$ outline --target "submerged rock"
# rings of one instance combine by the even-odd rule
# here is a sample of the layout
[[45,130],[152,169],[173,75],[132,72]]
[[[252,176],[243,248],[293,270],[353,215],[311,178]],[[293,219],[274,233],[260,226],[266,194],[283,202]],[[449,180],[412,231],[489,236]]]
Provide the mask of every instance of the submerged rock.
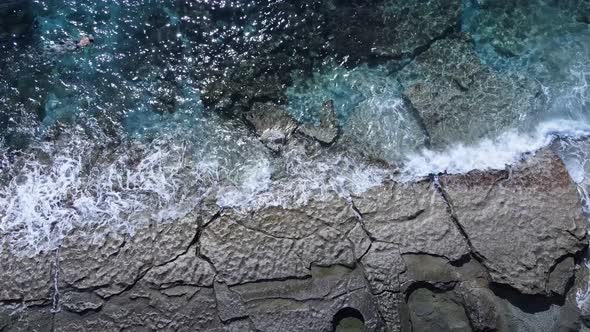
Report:
[[411,294],[408,300],[408,304],[411,315],[412,326],[415,331],[456,331],[471,332],[472,330],[470,323],[464,308],[460,304],[460,299],[450,294],[434,292],[424,288],[420,288]]
[[319,126],[304,124],[299,127],[299,131],[305,135],[312,138],[325,145],[330,145],[334,143],[339,136],[341,131],[333,100],[327,100],[324,104],[320,113],[320,121]]
[[353,64],[363,61],[370,61],[381,58],[401,60],[412,56],[420,50],[427,47],[433,41],[442,37],[450,32],[458,29],[461,1],[455,0],[401,1],[386,1],[382,0],[364,1],[354,0],[352,1],[330,1],[326,7],[329,33],[336,53]]
[[431,145],[436,148],[447,146],[451,143],[460,142],[467,143],[502,132],[525,122],[524,120],[533,117],[545,101],[541,85],[534,81],[518,74],[496,72],[482,63],[474,49],[472,42],[467,36],[461,35],[434,42],[428,49],[417,57],[397,75],[404,88],[404,93],[422,119],[425,129],[429,133]]

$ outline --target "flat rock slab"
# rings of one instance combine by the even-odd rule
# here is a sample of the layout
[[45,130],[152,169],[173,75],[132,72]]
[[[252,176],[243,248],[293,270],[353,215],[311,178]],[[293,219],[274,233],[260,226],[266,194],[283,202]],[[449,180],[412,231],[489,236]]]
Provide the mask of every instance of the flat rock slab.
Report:
[[[124,236],[115,231],[103,231],[106,235],[93,238],[89,238],[86,232],[79,230],[73,232],[63,243],[59,253],[60,278],[62,285],[80,289],[89,289],[98,288],[97,292],[105,298],[119,293],[135,283],[140,277],[147,273],[148,279],[153,279],[155,275],[160,277],[162,283],[172,282],[188,273],[186,269],[193,269],[192,274],[197,271],[208,274],[207,267],[199,268],[199,262],[188,263],[181,256],[187,252],[197,233],[198,225],[198,217],[190,214],[182,219],[164,222],[153,222],[137,226],[133,235],[129,236]],[[192,276],[192,280],[197,278],[212,285],[212,277],[202,277]],[[166,269],[175,269],[177,275],[170,275]],[[177,262],[167,266],[163,266],[179,257]]]
[[[473,249],[481,258],[493,281],[511,286],[526,294],[563,294],[563,282],[556,282],[555,279],[561,279],[552,272],[563,259],[576,254],[587,245],[587,222],[583,215],[581,205],[576,186],[570,178],[562,161],[549,150],[542,150],[526,160],[506,171],[486,172],[475,171],[464,175],[442,176],[441,183],[447,195],[456,218],[469,239]],[[561,265],[555,272],[572,270]],[[572,272],[564,272],[571,277]]]
[[352,208],[343,200],[336,198],[325,202],[311,202],[308,206],[298,209],[286,209],[273,207],[265,208],[250,214],[237,211],[227,211],[204,229],[200,241],[201,254],[209,259],[218,271],[217,280],[232,285],[255,281],[288,278],[299,278],[309,276],[312,263],[324,266],[339,265],[351,266],[355,264],[354,253],[354,246],[345,235],[356,226],[356,217]]

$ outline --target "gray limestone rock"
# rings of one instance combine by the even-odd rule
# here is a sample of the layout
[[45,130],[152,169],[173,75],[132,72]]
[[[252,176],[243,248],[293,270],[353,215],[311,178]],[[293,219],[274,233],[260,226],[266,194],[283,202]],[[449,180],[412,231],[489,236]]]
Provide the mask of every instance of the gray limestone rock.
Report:
[[362,259],[371,247],[371,240],[368,235],[364,230],[360,221],[347,235],[348,240],[352,243],[354,252],[355,259],[358,260]]
[[189,285],[203,287],[209,287],[213,286],[213,280],[215,276],[215,272],[209,262],[197,256],[195,247],[191,247],[187,252],[170,262],[163,265],[156,266],[150,269],[145,275],[142,280],[153,287],[158,288],[167,288],[173,285]]
[[473,327],[477,331],[506,331],[506,324],[502,315],[502,309],[495,294],[485,285],[481,285],[470,283],[465,283],[460,286],[458,293],[460,294],[466,312]]
[[[548,331],[574,330],[580,326],[579,312],[575,308],[575,293],[585,281],[584,277],[574,279],[576,254],[586,245],[586,224],[576,190],[561,161],[551,152],[543,150],[514,166],[510,171],[493,171],[441,176],[439,181],[424,180],[413,183],[384,183],[349,201],[335,195],[323,201],[311,201],[301,207],[266,207],[249,213],[228,209],[216,214],[217,208],[207,205],[207,223],[193,213],[176,221],[138,225],[133,236],[125,237],[113,232],[91,241],[74,231],[59,250],[59,301],[53,321],[54,331],[170,330],[185,331],[330,331],[338,320],[361,317],[367,331],[488,331],[537,331],[541,325]],[[51,321],[52,255],[22,262],[2,251],[7,264],[0,308],[0,326],[9,331],[43,330],[41,323]],[[15,300],[31,306],[13,314]],[[14,276],[39,287],[26,290]]]
[[217,310],[219,314],[220,319],[224,322],[241,318],[247,317],[247,313],[239,293],[232,290],[226,285],[221,283],[214,283],[214,289],[217,302]]
[[567,288],[574,277],[575,267],[575,262],[573,257],[569,256],[554,265],[552,269],[549,274],[549,278],[547,284],[547,292],[551,292],[558,295],[562,295],[566,294]]
[[399,275],[405,271],[405,266],[401,256],[399,246],[393,244],[381,242],[374,242],[369,250],[362,259],[361,262],[365,271],[366,277],[371,287],[372,292],[376,294],[380,293],[384,291],[397,292],[401,291],[401,283]]
[[291,136],[298,126],[297,122],[283,109],[278,105],[271,103],[254,103],[250,111],[243,115],[245,120],[254,130],[264,144],[270,149],[276,152],[280,152]]
[[[186,253],[197,233],[198,219],[195,215],[191,214],[179,220],[164,222],[155,222],[136,226],[135,234],[129,237],[123,236],[114,231],[107,231],[105,235],[95,239],[90,239],[81,231],[75,231],[67,237],[60,249],[60,280],[64,287],[69,286],[81,289],[98,288],[97,293],[105,298],[118,293],[136,282],[138,278],[155,266],[163,265]],[[180,266],[182,262],[186,263],[186,257],[171,266],[162,266],[151,272],[149,278],[160,273],[162,277],[168,269],[175,269],[179,273],[186,270],[187,266]],[[177,275],[169,275],[162,282],[171,282],[183,276]]]
[[245,284],[232,287],[233,291],[239,294],[243,300],[247,311],[257,329],[263,331],[327,331],[332,329],[333,319],[344,309],[349,308],[358,311],[363,318],[368,331],[383,331],[383,325],[376,306],[376,301],[369,291],[362,273],[359,269],[352,270],[345,267],[336,266],[328,268],[314,267],[310,278],[302,280],[271,281]]
[[377,302],[379,306],[379,311],[383,318],[387,327],[387,330],[391,332],[405,331],[409,331],[410,326],[406,326],[402,320],[401,308],[407,307],[404,303],[404,297],[403,293],[391,292],[386,291],[379,294],[375,295]]
[[360,197],[354,199],[354,204],[362,215],[364,227],[371,237],[378,241],[398,245],[400,254],[409,253],[423,253],[445,257],[451,260],[457,260],[469,253],[466,242],[447,212],[447,207],[442,197],[428,180],[416,183],[395,183],[382,186],[371,189]]
[[49,307],[34,307],[36,306],[28,307],[24,304],[12,304],[14,305],[0,306],[0,331],[13,332],[48,332],[52,331],[52,314]]
[[53,282],[53,264],[55,260],[55,253],[41,253],[33,257],[29,257],[24,254],[16,253],[5,246],[0,248],[0,260],[2,264],[0,271],[0,300],[7,301],[46,301],[50,299],[51,286]]
[[235,216],[223,214],[221,217],[206,227],[200,240],[200,253],[209,259],[218,271],[217,280],[230,285],[260,280],[279,279],[293,277],[304,277],[309,275],[309,270],[293,248],[296,240],[268,235],[268,231],[261,231],[244,227],[234,220]]
[[346,239],[346,235],[356,224],[356,217],[353,210],[345,201],[334,196],[332,200],[311,202],[303,208],[293,209],[286,209],[274,207],[265,208],[250,214],[234,211],[224,212],[220,218],[206,227],[200,240],[200,252],[212,261],[218,272],[217,280],[232,285],[259,280],[263,280],[304,277],[309,275],[312,264],[330,266],[338,264],[352,266],[355,262],[353,245]]
[[401,281],[407,285],[410,285],[417,282],[426,282],[433,285],[438,285],[442,288],[447,284],[452,284],[467,280],[486,282],[488,277],[485,268],[480,265],[477,261],[467,258],[468,260],[462,264],[453,264],[447,259],[443,257],[421,254],[406,254],[402,256],[406,269],[401,277]]
[[104,305],[104,300],[92,293],[68,292],[64,293],[60,300],[62,307],[71,312],[81,314],[90,311],[97,311]]
[[83,316],[63,311],[55,315],[55,331],[65,332],[70,331],[115,331],[126,330],[145,331],[149,330],[184,331],[200,331],[223,327],[216,313],[216,303],[213,288],[200,288],[197,292],[180,296],[171,297],[139,284],[126,292],[109,298],[98,312],[88,312]]
[[576,254],[587,245],[586,224],[577,190],[560,159],[550,151],[542,150],[514,167],[510,171],[486,172],[475,171],[464,175],[452,175],[440,177],[442,184],[458,222],[469,239],[473,250],[482,258],[482,263],[488,270],[493,281],[498,283],[507,284],[526,294],[549,294],[556,291],[563,294],[563,278],[573,275],[571,268],[554,267],[563,257]]

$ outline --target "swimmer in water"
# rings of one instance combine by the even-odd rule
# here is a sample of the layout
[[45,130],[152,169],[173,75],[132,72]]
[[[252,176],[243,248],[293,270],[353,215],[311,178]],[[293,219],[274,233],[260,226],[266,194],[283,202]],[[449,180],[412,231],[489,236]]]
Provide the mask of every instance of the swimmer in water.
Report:
[[91,35],[84,35],[77,41],[71,39],[57,43],[51,42],[46,48],[49,52],[63,53],[69,51],[73,51],[77,49],[82,49],[88,47],[94,43],[94,37]]
[[91,35],[86,35],[88,36],[84,36],[76,43],[76,47],[79,48],[83,48],[90,45],[94,42],[94,37]]

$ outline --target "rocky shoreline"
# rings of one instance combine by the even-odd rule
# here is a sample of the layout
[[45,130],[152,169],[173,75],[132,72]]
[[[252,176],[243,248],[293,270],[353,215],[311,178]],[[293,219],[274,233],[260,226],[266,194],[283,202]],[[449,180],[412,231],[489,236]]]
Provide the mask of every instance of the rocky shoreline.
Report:
[[504,171],[482,172],[476,171],[463,175],[443,175],[411,183],[385,183],[350,201],[335,197],[326,201],[314,201],[298,209],[267,208],[251,213],[218,209],[207,203],[180,220],[140,226],[131,237],[109,232],[102,238],[91,241],[81,234],[72,233],[58,251],[27,259],[2,250],[3,268],[0,272],[0,329],[8,331],[98,331],[128,330],[229,331],[330,331],[338,320],[345,317],[361,317],[368,331],[578,331],[582,325],[582,316],[575,303],[575,292],[587,283],[586,272],[578,266],[587,242],[587,224],[576,188],[559,158],[549,150],[542,150]]
[[[572,181],[562,160],[549,147],[524,156],[521,161],[502,170],[474,171],[464,174],[435,174],[410,181],[387,179],[363,193],[346,197],[336,194],[292,207],[265,206],[247,210],[218,207],[215,197],[209,197],[182,218],[133,224],[134,229],[127,233],[111,229],[73,229],[55,251],[30,256],[11,250],[6,242],[0,249],[0,331],[325,331],[363,325],[366,331],[581,331],[590,330],[590,304],[577,304],[577,294],[588,291],[588,269],[583,266],[588,243],[588,225],[576,184]],[[247,126],[278,161],[295,148],[305,157],[344,153],[393,174],[397,166],[378,145],[390,142],[378,132],[380,117],[364,119],[364,113],[344,114],[332,98],[324,98],[315,107],[318,123],[300,121],[289,110],[288,88],[292,86],[295,72],[307,80],[329,59],[345,70],[361,66],[381,66],[399,89],[389,115],[402,114],[406,121],[380,129],[394,131],[412,127],[416,137],[402,137],[412,149],[429,148],[443,150],[455,142],[471,143],[543,118],[541,111],[550,108],[545,83],[515,70],[497,70],[481,58],[481,36],[474,38],[460,26],[465,15],[462,1],[337,1],[273,2],[265,12],[249,6],[209,8],[203,4],[182,7],[181,15],[207,18],[181,27],[188,41],[191,37],[203,46],[190,49],[195,59],[210,59],[185,77],[200,82],[200,97],[207,115],[213,113],[237,126]],[[153,26],[153,35],[135,34],[134,43],[121,45],[119,51],[132,59],[147,48],[145,61],[172,68],[175,61],[156,57],[158,47],[176,49],[188,46],[167,45],[159,40],[176,34],[164,18],[152,13],[145,15]],[[0,18],[11,16],[17,3],[20,15],[7,24],[0,24],[0,41],[33,32],[27,1],[0,1]],[[183,87],[169,71],[149,93],[155,112],[173,113]],[[527,48],[509,19],[501,22],[513,30],[506,36],[499,35],[492,46],[497,53],[514,58]],[[510,2],[468,1],[470,5],[501,16],[514,10]],[[587,28],[589,6],[580,5],[570,27],[572,31]],[[261,43],[244,43],[241,29],[254,21],[269,23],[251,32]],[[22,99],[22,110],[34,109],[43,103],[19,95],[0,100],[6,106]],[[45,78],[33,79],[45,82],[36,94],[45,95],[51,86]],[[550,68],[556,59],[550,57],[538,68]],[[487,14],[471,18],[487,23]],[[209,43],[207,31],[217,38]]]

